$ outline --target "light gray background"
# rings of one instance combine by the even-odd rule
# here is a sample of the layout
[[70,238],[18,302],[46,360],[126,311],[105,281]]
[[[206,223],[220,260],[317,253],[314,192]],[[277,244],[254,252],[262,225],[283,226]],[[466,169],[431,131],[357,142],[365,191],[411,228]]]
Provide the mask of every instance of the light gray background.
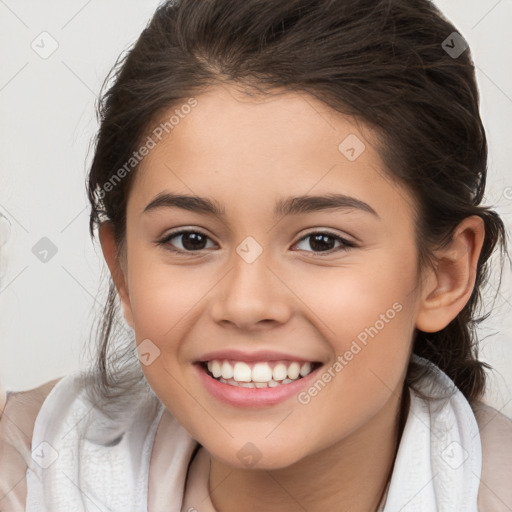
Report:
[[[85,176],[93,154],[88,149],[97,127],[93,103],[103,81],[120,52],[137,38],[159,2],[115,0],[37,1],[0,0],[0,44],[2,51],[0,82],[0,212],[9,220],[10,239],[0,249],[0,379],[7,390],[25,390],[69,373],[88,363],[91,324],[103,305],[106,269],[98,241],[92,244],[88,234],[88,205],[85,192]],[[435,2],[469,42],[477,68],[477,76],[481,93],[481,110],[489,141],[489,184],[485,202],[495,206],[510,228],[512,220],[512,174],[510,164],[512,153],[512,32],[512,0],[439,0]],[[491,315],[481,328],[481,358],[494,366],[486,401],[512,418],[512,298],[508,270]],[[44,264],[31,250],[45,236],[56,246],[57,253]],[[0,227],[4,240],[9,228],[5,219]],[[53,44],[59,47],[49,56],[43,59],[40,53],[51,50]],[[490,306],[495,280],[488,289]]]

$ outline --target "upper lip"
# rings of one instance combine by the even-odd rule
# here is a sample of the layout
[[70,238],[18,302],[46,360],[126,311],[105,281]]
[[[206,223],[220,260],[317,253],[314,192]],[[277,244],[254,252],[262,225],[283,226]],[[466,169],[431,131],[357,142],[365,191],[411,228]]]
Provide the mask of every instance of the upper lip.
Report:
[[246,352],[236,349],[228,349],[224,350],[213,351],[205,354],[199,358],[196,362],[204,362],[214,360],[223,360],[252,361],[269,361],[288,360],[300,362],[318,362],[318,360],[310,358],[305,358],[298,355],[289,354],[282,352],[267,350],[262,350],[251,352]]

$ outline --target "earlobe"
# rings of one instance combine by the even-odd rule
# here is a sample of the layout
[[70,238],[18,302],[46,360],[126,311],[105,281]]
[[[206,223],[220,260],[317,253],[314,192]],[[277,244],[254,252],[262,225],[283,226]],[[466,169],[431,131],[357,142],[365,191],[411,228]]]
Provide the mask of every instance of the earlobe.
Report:
[[479,257],[481,252],[485,235],[485,228],[483,220],[478,216],[472,216],[463,220],[454,232],[451,242],[444,248],[435,252],[437,263],[435,269],[431,270],[423,288],[421,302],[416,321],[416,328],[424,332],[438,332],[448,325],[459,313],[464,307],[470,298],[474,288]]
[[118,293],[123,310],[123,314],[126,321],[130,327],[134,327],[128,288],[126,284],[125,276],[118,257],[118,248],[115,240],[112,222],[106,221],[100,225],[98,230],[101,247],[106,262],[111,274]]

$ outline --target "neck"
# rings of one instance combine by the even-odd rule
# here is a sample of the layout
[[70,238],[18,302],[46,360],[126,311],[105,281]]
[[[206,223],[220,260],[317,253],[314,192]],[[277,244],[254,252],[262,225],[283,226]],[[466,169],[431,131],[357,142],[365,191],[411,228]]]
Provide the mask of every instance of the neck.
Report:
[[409,394],[404,384],[404,392],[398,397],[394,394],[377,414],[362,427],[334,445],[310,455],[287,467],[274,470],[240,469],[229,466],[211,456],[209,485],[210,497],[217,512],[233,510],[278,512],[289,512],[306,509],[310,512],[340,509],[340,502],[344,509],[353,512],[376,512],[383,498],[390,480],[399,443],[407,415],[409,403]]

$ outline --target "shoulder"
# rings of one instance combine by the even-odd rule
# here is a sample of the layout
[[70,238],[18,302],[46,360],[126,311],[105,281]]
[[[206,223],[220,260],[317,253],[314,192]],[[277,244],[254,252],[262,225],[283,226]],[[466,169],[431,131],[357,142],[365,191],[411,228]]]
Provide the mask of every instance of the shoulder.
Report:
[[2,456],[0,460],[0,496],[2,496],[2,511],[24,510],[24,505],[26,497],[26,486],[25,475],[31,455],[31,444],[35,421],[43,402],[54,387],[62,378],[58,378],[31,390],[9,393],[4,408],[0,415],[0,452]]
[[478,507],[481,512],[509,512],[512,508],[512,420],[494,408],[478,400],[471,405],[478,424],[482,448],[482,469],[478,499]]
[[[89,489],[95,503],[100,504],[104,510],[144,510],[147,505],[147,480],[155,432],[164,407],[143,377],[134,383],[124,380],[124,385],[113,390],[102,387],[100,370],[91,368],[67,375],[54,388],[42,405],[35,422],[31,445],[36,451],[26,473],[26,510],[40,510],[40,503],[46,503],[51,510],[82,510],[83,496],[81,489]],[[66,475],[75,475],[73,480]]]

